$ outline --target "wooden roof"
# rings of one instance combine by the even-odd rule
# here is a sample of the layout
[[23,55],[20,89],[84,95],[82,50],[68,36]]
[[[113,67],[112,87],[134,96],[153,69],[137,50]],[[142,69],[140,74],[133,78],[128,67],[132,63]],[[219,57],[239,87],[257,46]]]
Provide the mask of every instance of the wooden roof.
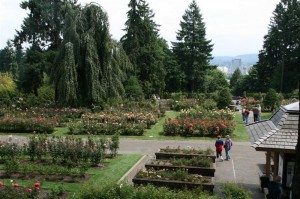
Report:
[[260,122],[252,123],[246,126],[247,132],[250,137],[251,144],[256,150],[261,151],[275,151],[289,153],[295,153],[295,149],[297,144],[298,133],[299,113],[299,102],[297,102],[286,106],[282,106],[273,114],[269,120],[265,120]]

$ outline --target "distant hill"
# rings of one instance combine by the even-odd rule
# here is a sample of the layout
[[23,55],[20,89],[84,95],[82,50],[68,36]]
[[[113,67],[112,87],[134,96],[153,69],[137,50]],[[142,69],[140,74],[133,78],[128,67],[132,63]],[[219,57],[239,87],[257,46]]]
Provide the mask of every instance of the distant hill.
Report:
[[241,59],[242,63],[242,67],[243,66],[249,67],[257,63],[258,59],[258,54],[242,54],[244,55],[230,56],[216,56],[212,59],[210,63],[213,65],[222,66],[226,66],[231,67],[232,65],[232,60],[235,59]]

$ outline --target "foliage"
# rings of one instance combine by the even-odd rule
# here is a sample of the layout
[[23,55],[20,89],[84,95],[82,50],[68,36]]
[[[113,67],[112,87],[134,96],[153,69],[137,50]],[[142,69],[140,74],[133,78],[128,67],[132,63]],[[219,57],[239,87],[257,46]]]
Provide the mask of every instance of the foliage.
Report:
[[167,160],[154,160],[149,163],[151,164],[162,165],[166,165],[187,166],[203,167],[207,167],[209,168],[211,167],[213,163],[211,158],[209,157],[193,157],[189,159],[185,158],[174,158]]
[[20,75],[18,86],[20,90],[24,91],[26,93],[32,93],[36,96],[38,96],[38,90],[43,84],[43,69],[47,62],[44,54],[39,46],[35,45],[33,45],[26,51],[23,69],[21,74]]
[[33,164],[31,166],[31,172],[39,172],[49,174],[58,173],[62,174],[67,171],[55,166],[55,164],[62,165],[68,170],[69,174],[72,168],[78,167],[78,170],[71,172],[79,174],[86,171],[89,166],[96,166],[101,163],[103,163],[105,157],[110,150],[111,157],[115,157],[119,148],[119,135],[114,135],[110,140],[102,138],[97,138],[89,136],[87,140],[84,140],[80,138],[75,138],[70,136],[66,137],[54,137],[56,136],[49,137],[45,135],[33,135],[28,138],[28,143],[20,146],[15,143],[8,142],[0,143],[1,151],[0,158],[6,162],[6,171],[10,174],[18,170],[25,171],[29,171],[28,165],[24,166],[18,163],[19,160],[28,157],[31,162],[51,161],[53,168],[48,168],[44,167],[40,169]]
[[244,190],[241,186],[235,184],[229,183],[224,183],[222,186],[221,191],[224,198],[229,199],[251,199],[251,197],[249,193]]
[[5,46],[4,49],[0,50],[0,72],[3,73],[11,73],[14,80],[16,80],[18,76],[18,69],[17,56],[17,52],[13,47],[11,42],[9,41],[8,40],[6,48]]
[[216,196],[212,196],[204,192],[200,189],[188,190],[180,190],[176,191],[163,187],[156,187],[152,185],[142,186],[134,186],[127,184],[115,185],[110,185],[110,184],[103,186],[99,187],[93,186],[84,186],[79,194],[76,198],[84,199],[88,199],[92,198],[95,199],[108,198],[112,199],[127,198],[136,199],[141,198],[164,199],[171,199],[175,198],[186,199],[216,199]]
[[130,0],[128,6],[130,9],[127,13],[127,20],[125,23],[125,35],[121,38],[121,42],[125,51],[133,65],[133,70],[131,75],[137,76],[142,87],[144,94],[148,99],[153,93],[161,95],[164,89],[165,85],[164,78],[165,80],[164,55],[165,57],[164,49],[166,49],[166,45],[161,40],[158,35],[158,25],[153,21],[154,15],[153,11],[149,7],[145,0]]
[[10,115],[7,115],[3,116],[0,122],[0,131],[9,132],[26,132],[47,133],[52,133],[56,124],[56,121],[51,118],[46,118],[42,116],[41,116],[34,118],[26,118],[18,117],[20,118],[12,117]]
[[117,110],[113,112],[111,111],[104,111],[96,113],[82,115],[81,121],[68,124],[69,129],[71,134],[104,134],[109,135],[117,133],[121,135],[143,135],[144,129],[149,128],[158,121],[159,114],[153,110],[149,113],[144,111],[139,112],[135,112],[122,110]]
[[300,2],[296,0],[282,0],[277,4],[270,22],[268,34],[264,38],[263,48],[259,54],[259,62],[254,66],[257,70],[258,84],[260,91],[265,92],[270,88],[274,89],[278,92],[284,92],[282,93],[290,92],[299,87],[299,72],[298,68],[300,61],[299,55],[300,53],[299,41],[300,29],[299,25],[300,15]]
[[154,179],[169,180],[184,181],[200,183],[210,183],[211,181],[209,177],[206,177],[201,175],[197,175],[189,174],[187,170],[186,169],[166,170],[164,169],[160,170],[148,169],[146,170],[141,170],[136,174],[135,178],[141,178]]
[[14,40],[15,45],[20,47],[22,44],[27,42],[42,47],[48,46],[53,49],[57,49],[61,43],[62,39],[62,29],[66,12],[65,11],[66,6],[69,5],[75,7],[76,0],[69,0],[65,1],[59,0],[60,1],[54,0],[45,1],[35,0],[24,0],[20,5],[21,8],[25,10],[29,10],[28,15],[23,21],[23,23],[21,26],[21,30],[17,30],[17,33]]
[[205,83],[206,91],[209,92],[213,92],[221,90],[225,88],[229,87],[228,83],[226,79],[225,73],[224,73],[218,69],[210,69],[212,70],[208,70],[206,75],[205,78]]
[[278,95],[275,90],[271,88],[266,94],[265,99],[264,97],[263,103],[265,108],[270,107],[268,108],[272,111],[281,105],[282,104],[278,104]]
[[206,39],[205,25],[199,8],[195,0],[193,0],[184,14],[180,23],[181,28],[177,33],[177,42],[172,42],[173,46],[173,51],[176,57],[176,59],[181,69],[185,76],[185,85],[183,89],[189,92],[205,92],[205,79],[206,71],[210,68],[209,64],[209,60],[212,58],[211,55],[213,45],[211,44],[211,40]]
[[40,183],[33,183],[35,184],[31,187],[23,186],[19,186],[19,184],[17,183],[13,183],[13,181],[10,185],[6,185],[2,183],[4,182],[0,182],[0,198],[5,199],[13,199],[17,198],[28,199],[38,199],[39,194],[40,190]]
[[125,86],[126,93],[128,98],[130,99],[137,100],[137,101],[143,99],[144,97],[143,91],[141,85],[139,83],[138,78],[134,76],[130,76],[128,80],[126,81]]
[[214,153],[214,151],[213,150],[209,148],[204,150],[203,149],[187,148],[180,148],[180,146],[179,146],[176,148],[170,148],[168,145],[166,148],[162,148],[161,147],[160,152],[167,153],[175,153],[192,154],[198,154],[209,155],[213,155]]
[[228,87],[226,88],[227,87],[223,88],[218,92],[219,96],[218,98],[217,105],[219,109],[223,109],[228,108],[229,104],[230,105],[232,101],[232,96],[230,92]]
[[119,98],[125,96],[125,90],[123,84],[126,78],[125,74],[127,70],[131,69],[131,65],[121,45],[117,42],[112,40],[109,31],[109,26],[107,14],[99,5],[91,3],[80,9],[72,9],[71,7],[67,9],[66,22],[64,29],[64,39],[56,60],[56,65],[53,71],[52,76],[55,86],[57,96],[56,100],[59,105],[64,106],[68,104],[75,106],[82,105],[89,106],[93,104],[102,106],[105,101],[110,98]]
[[11,74],[9,73],[0,73],[0,94],[1,98],[9,98],[13,96],[16,92],[16,85]]
[[[214,136],[220,134],[230,134],[234,131],[235,125],[234,120],[233,122],[234,115],[231,111],[227,110],[221,110],[217,111],[213,110],[211,111],[203,109],[199,107],[194,109],[182,110],[180,115],[175,119],[168,118],[165,122],[164,127],[164,135],[170,135],[193,136]],[[219,131],[216,131],[216,127],[218,127]]]

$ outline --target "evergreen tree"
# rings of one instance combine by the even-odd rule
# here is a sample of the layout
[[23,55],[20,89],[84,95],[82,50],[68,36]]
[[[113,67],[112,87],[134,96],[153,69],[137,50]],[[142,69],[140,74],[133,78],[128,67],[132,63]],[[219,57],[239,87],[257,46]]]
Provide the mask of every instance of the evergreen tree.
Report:
[[10,41],[7,41],[7,43],[6,47],[3,48],[5,49],[0,50],[0,72],[9,72],[13,74],[13,78],[16,82],[18,75],[18,68],[17,57],[17,53],[12,44]]
[[62,28],[63,28],[66,11],[65,9],[67,5],[72,5],[75,9],[77,0],[23,0],[20,5],[21,9],[29,10],[28,15],[23,21],[23,23],[21,26],[21,30],[15,32],[17,33],[14,40],[14,45],[19,46],[26,42],[37,45],[41,48],[47,48],[58,49],[61,43],[62,39]]
[[231,78],[230,79],[230,88],[233,89],[235,87],[242,77],[242,76],[241,72],[239,68],[237,68],[233,73]]
[[127,13],[127,20],[125,24],[125,28],[126,34],[121,38],[121,42],[125,51],[133,65],[134,70],[134,75],[138,78],[145,94],[149,97],[154,93],[161,94],[165,87],[165,83],[164,80],[165,76],[164,59],[164,48],[162,44],[158,35],[158,26],[153,20],[154,15],[152,10],[149,7],[145,0],[130,0],[128,6],[130,9]]
[[36,45],[32,45],[31,48],[26,51],[24,63],[24,68],[22,73],[20,73],[20,78],[18,86],[20,90],[22,90],[27,93],[32,93],[36,96],[38,96],[38,90],[43,84],[43,68],[45,64],[45,58],[43,53],[41,49]]
[[205,92],[205,76],[206,72],[209,68],[209,62],[212,58],[211,54],[213,45],[211,44],[211,40],[207,40],[206,38],[205,24],[201,15],[200,10],[195,0],[193,0],[185,12],[183,16],[183,21],[180,22],[181,29],[177,32],[177,42],[172,42],[173,46],[173,51],[175,54],[177,60],[181,67],[181,69],[184,73],[186,78],[186,85],[185,90],[189,92]]
[[290,92],[298,87],[299,87],[299,81],[300,75],[299,71],[300,59],[299,55],[300,53],[300,43],[299,39],[300,33],[300,2],[296,0],[281,0],[274,11],[269,28],[268,34],[265,36],[263,48],[259,55],[259,61],[256,67],[258,73],[259,81],[261,84],[261,89],[273,88],[281,92]]

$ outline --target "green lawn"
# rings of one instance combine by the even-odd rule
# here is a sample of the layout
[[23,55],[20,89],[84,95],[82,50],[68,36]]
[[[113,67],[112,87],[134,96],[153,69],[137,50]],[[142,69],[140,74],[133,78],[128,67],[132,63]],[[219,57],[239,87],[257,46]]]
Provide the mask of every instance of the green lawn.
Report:
[[236,141],[249,141],[249,139],[248,135],[246,131],[246,127],[244,122],[243,122],[241,113],[237,112],[235,113],[235,117],[234,119],[236,123],[236,127],[234,133],[233,131],[233,135],[232,139]]

